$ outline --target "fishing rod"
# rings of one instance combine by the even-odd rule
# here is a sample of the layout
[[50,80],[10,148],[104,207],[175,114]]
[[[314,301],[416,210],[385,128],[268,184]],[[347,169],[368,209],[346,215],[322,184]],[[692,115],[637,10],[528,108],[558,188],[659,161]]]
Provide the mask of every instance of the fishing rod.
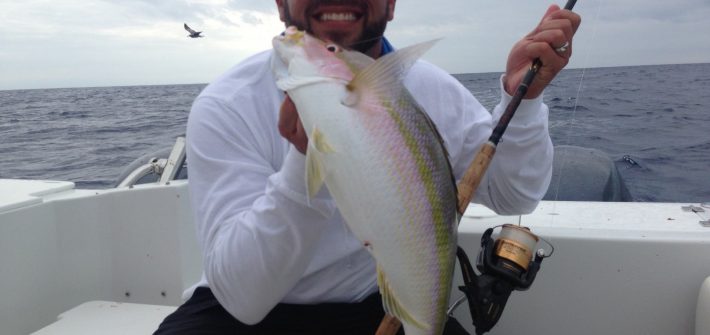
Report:
[[[523,79],[501,117],[488,140],[482,147],[471,164],[458,185],[458,209],[461,214],[470,202],[476,189],[477,189],[494,155],[498,144],[531,84],[542,65],[542,61],[538,58],[533,61],[533,63]],[[578,0],[569,0],[563,8],[571,11]]]
[[[462,248],[458,248],[457,254],[463,270],[465,286],[461,287],[469,301],[469,305],[476,328],[476,334],[482,334],[492,328],[499,319],[510,292],[514,289],[526,289],[532,284],[542,259],[551,256],[539,253],[535,253],[535,260],[523,265],[517,255],[512,255],[508,260],[502,259],[508,269],[517,268],[513,273],[493,264],[494,258],[492,250],[495,241],[490,237],[495,227],[487,229],[482,238],[481,262],[480,268],[484,267],[492,272],[494,276],[502,277],[504,281],[511,281],[513,285],[503,284],[508,292],[491,297],[496,300],[486,304],[489,311],[494,307],[497,311],[493,313],[483,312],[474,316],[474,312],[479,313],[481,309],[477,305],[479,298],[486,302],[492,295],[473,292],[477,285],[493,285],[499,281],[492,282],[490,278],[485,278],[489,282],[481,284],[483,275],[476,276],[470,263]],[[525,95],[542,65],[542,61],[538,57],[533,62],[498,122],[487,142],[481,148],[457,186],[458,190],[457,212],[462,216],[471,200],[475,191],[478,187],[495,153],[496,148]],[[395,316],[385,315],[378,328],[375,335],[395,335],[401,327],[401,323]],[[534,238],[536,242],[538,237],[523,228],[517,228],[511,225],[504,225],[503,229],[507,228],[514,233],[527,239]],[[578,0],[568,0],[564,7],[565,10],[572,10]],[[462,302],[461,298],[446,314],[450,314],[455,307]],[[503,244],[507,242],[501,238]]]

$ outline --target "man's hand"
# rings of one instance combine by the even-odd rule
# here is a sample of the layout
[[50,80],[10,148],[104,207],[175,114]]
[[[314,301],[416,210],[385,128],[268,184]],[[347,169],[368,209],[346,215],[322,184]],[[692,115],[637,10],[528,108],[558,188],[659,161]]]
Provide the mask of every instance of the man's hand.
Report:
[[285,99],[281,106],[279,115],[278,128],[281,135],[295,146],[297,150],[303,154],[305,154],[308,142],[308,139],[299,117],[295,105],[287,94]]
[[[513,95],[530,67],[535,58],[539,58],[543,65],[537,73],[524,98],[531,99],[538,97],[544,89],[567,64],[572,53],[572,39],[581,22],[581,17],[575,13],[567,10],[561,10],[557,5],[551,5],[540,22],[534,30],[513,46],[508,59],[504,84],[504,88],[509,95]],[[561,52],[554,50],[567,44],[566,50]]]

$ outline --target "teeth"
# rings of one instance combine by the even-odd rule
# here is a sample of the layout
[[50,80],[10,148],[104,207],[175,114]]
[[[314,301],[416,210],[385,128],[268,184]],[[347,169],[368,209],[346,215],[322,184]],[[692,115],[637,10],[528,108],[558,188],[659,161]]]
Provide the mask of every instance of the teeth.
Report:
[[320,20],[323,21],[354,21],[356,20],[356,16],[352,13],[325,13],[320,16]]

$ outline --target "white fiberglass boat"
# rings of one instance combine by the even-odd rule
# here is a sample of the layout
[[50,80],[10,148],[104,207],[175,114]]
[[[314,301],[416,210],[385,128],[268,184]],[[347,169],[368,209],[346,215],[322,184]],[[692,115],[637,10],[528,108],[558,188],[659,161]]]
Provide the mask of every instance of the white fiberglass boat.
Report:
[[[182,302],[182,292],[200,278],[201,267],[188,198],[187,181],[165,178],[158,182],[100,190],[75,189],[72,182],[28,180],[0,180],[0,334],[150,334],[160,322]],[[471,205],[460,225],[459,245],[472,257],[477,254],[483,233],[487,228],[506,223],[522,224],[554,245],[555,254],[544,261],[532,287],[528,291],[513,292],[499,322],[490,334],[685,334],[710,335],[710,204],[664,203],[543,201],[534,213],[520,217],[498,216],[480,205]],[[473,333],[468,308],[462,305],[454,311],[455,317]],[[173,171],[175,161],[162,161],[166,171]],[[148,168],[129,176],[134,180],[145,174]],[[451,302],[463,295],[454,288]],[[461,284],[461,277],[457,270],[455,288]]]

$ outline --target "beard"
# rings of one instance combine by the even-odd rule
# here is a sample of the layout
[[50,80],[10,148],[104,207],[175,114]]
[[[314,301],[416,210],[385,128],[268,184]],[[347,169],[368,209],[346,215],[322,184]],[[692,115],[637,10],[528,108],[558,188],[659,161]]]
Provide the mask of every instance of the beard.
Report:
[[[371,18],[364,14],[363,19],[365,23],[363,30],[353,43],[345,43],[348,36],[345,32],[330,32],[325,36],[317,36],[322,39],[325,38],[334,43],[336,43],[347,49],[355,50],[362,53],[366,53],[379,42],[383,35],[387,25],[390,10],[388,5],[385,13],[381,18]],[[368,13],[367,9],[367,5],[355,0],[313,0],[310,5],[306,8],[305,15],[305,22],[300,22],[292,18],[286,0],[284,0],[284,20],[287,26],[295,26],[300,30],[305,31],[314,36],[314,33],[311,27],[309,18],[313,16],[314,11],[318,5],[331,4],[348,4],[360,6],[363,13]]]

